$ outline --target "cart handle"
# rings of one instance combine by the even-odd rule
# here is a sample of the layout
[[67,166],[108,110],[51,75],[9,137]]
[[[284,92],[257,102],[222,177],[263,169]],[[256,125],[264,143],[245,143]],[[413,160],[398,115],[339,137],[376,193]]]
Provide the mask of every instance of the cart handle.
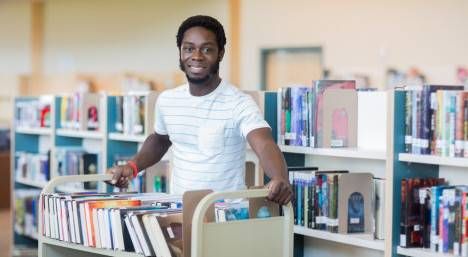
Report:
[[60,176],[56,177],[49,181],[47,185],[42,190],[41,194],[45,194],[54,192],[54,189],[59,185],[68,183],[85,182],[95,182],[93,181],[101,182],[108,181],[112,180],[112,174],[99,174],[95,175],[78,175]]
[[[204,218],[209,207],[216,201],[220,199],[254,198],[267,197],[269,193],[269,190],[265,188],[262,189],[255,189],[236,191],[218,192],[214,192],[207,195],[203,198],[197,206],[194,212],[192,222],[192,239],[191,252],[192,256],[201,256],[201,250],[200,243],[193,239],[196,238],[200,241],[202,237],[203,230]],[[291,231],[291,235],[289,238],[292,246],[292,237],[293,211],[291,203],[282,206],[283,210],[283,217],[287,222],[284,224],[289,228],[285,231]]]

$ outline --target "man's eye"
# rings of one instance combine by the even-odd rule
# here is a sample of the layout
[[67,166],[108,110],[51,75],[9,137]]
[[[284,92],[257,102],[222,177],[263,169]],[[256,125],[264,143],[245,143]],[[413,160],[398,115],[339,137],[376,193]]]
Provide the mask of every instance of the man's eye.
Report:
[[204,48],[202,48],[202,52],[205,54],[211,53],[212,52],[212,48],[206,47]]
[[193,47],[183,47],[183,51],[186,52],[192,52],[193,51]]

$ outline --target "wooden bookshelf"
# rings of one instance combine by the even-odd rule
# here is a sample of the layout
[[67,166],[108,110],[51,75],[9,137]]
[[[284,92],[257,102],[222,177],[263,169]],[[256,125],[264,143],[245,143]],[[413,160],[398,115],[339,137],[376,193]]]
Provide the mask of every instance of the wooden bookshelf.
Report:
[[384,240],[377,240],[373,239],[373,235],[365,234],[354,234],[356,235],[348,234],[343,234],[333,233],[326,231],[312,229],[301,226],[294,226],[294,233],[297,234],[319,239],[340,243],[379,251],[384,251],[385,245]]
[[413,257],[455,257],[459,255],[450,254],[446,254],[432,251],[430,249],[414,248],[405,248],[397,246],[397,253],[401,255]]
[[281,152],[291,153],[311,155],[324,156],[334,157],[351,158],[365,159],[374,160],[381,160],[383,161],[387,159],[386,153],[381,151],[376,151],[366,150],[355,148],[316,148],[297,146],[288,146],[280,145]]
[[423,155],[403,153],[401,153],[397,156],[399,156],[399,160],[404,162],[415,163],[427,164],[438,165],[458,167],[468,167],[468,158],[452,157],[444,157],[429,155]]
[[20,127],[15,129],[16,133],[26,134],[33,135],[48,135],[48,136],[52,135],[52,129],[50,128],[32,128],[24,127]]

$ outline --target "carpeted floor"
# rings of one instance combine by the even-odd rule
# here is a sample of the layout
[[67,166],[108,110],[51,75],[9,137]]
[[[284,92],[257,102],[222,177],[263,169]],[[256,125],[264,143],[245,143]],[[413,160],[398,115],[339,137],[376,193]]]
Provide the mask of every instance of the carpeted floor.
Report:
[[12,232],[11,222],[10,211],[7,209],[0,209],[0,255],[3,256],[9,256],[10,252]]

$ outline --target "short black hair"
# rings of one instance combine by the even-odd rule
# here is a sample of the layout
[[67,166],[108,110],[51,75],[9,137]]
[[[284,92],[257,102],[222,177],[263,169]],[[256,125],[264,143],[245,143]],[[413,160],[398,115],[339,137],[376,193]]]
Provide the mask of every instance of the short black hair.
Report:
[[226,39],[224,29],[222,25],[219,21],[214,18],[210,16],[201,15],[197,15],[188,18],[182,22],[178,30],[176,38],[177,38],[177,46],[180,50],[181,45],[184,35],[185,31],[193,27],[202,27],[208,30],[213,32],[215,34],[217,43],[219,50],[224,50],[225,45],[226,43]]

